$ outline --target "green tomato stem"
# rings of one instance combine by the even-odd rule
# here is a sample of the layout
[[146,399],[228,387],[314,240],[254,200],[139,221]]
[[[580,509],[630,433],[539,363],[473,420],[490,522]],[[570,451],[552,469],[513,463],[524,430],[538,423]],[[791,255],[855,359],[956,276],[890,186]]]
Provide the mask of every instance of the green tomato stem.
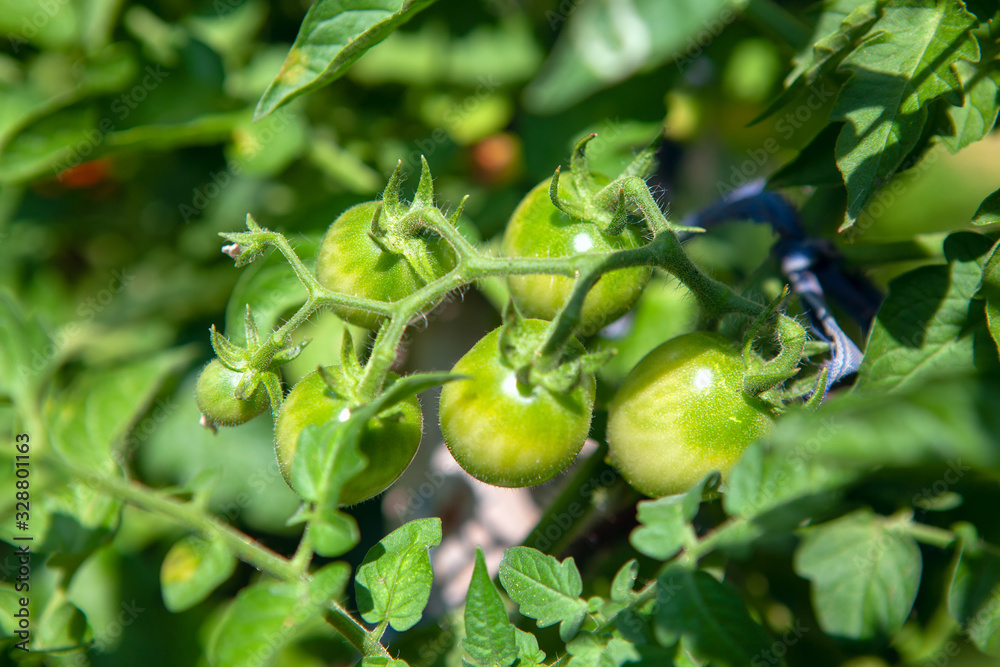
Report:
[[[601,486],[592,482],[606,470],[612,470],[605,462],[608,448],[607,443],[601,443],[596,451],[581,464],[553,502],[551,502],[533,529],[523,541],[525,546],[532,546],[544,539],[550,546],[542,551],[556,555],[560,554],[575,535],[575,530],[587,520],[594,510],[593,493]],[[559,525],[561,533],[557,539],[551,540],[545,536],[545,532],[551,525]],[[565,517],[570,517],[570,523],[566,528],[562,527]],[[573,506],[582,504],[582,510],[576,511]]]

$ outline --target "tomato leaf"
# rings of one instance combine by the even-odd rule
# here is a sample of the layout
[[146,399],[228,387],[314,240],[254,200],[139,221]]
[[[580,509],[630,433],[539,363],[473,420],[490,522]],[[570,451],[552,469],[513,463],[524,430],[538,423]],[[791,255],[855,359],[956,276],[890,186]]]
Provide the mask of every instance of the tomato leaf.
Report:
[[919,139],[928,116],[927,107],[932,100],[943,98],[955,106],[962,103],[962,84],[950,63],[960,59],[976,63],[980,57],[979,46],[970,29],[978,23],[976,17],[966,11],[963,4],[954,0],[920,0],[916,2],[889,2],[864,41],[841,62],[839,69],[853,74],[843,86],[830,119],[846,121],[838,137],[836,148],[837,163],[848,189],[848,208],[841,231],[853,226],[870,198],[886,180],[898,170]]
[[997,190],[986,198],[980,205],[973,217],[972,224],[981,225],[986,225],[1000,223],[1000,190]]
[[517,546],[506,550],[500,564],[499,576],[501,582],[511,599],[518,604],[523,615],[536,619],[538,627],[546,627],[560,622],[560,637],[567,642],[578,632],[587,612],[587,602],[580,598],[582,591],[582,579],[572,556],[561,562],[555,558],[528,547]]
[[982,306],[971,302],[979,287],[987,254],[992,244],[988,237],[972,232],[957,232],[946,237],[944,249],[948,264],[919,267],[891,281],[888,296],[877,314],[853,392],[869,396],[888,391],[896,391],[938,375],[983,369],[996,364],[996,355],[979,355],[985,334]]
[[112,451],[122,443],[131,426],[135,423],[152,401],[164,380],[189,362],[191,356],[190,349],[169,351],[125,364],[103,369],[93,369],[83,373],[50,405],[47,416],[51,424],[51,435],[54,447],[66,458],[78,465],[98,468],[107,462]]
[[949,106],[947,110],[955,130],[954,135],[942,137],[942,142],[952,153],[956,153],[963,148],[984,138],[994,128],[1000,109],[1000,74],[996,71],[995,59],[1000,51],[1000,46],[989,35],[985,24],[974,32],[980,46],[981,54],[979,64],[957,59],[952,65],[962,84],[963,94],[963,104]]
[[487,571],[482,548],[477,546],[474,568],[467,597],[464,616],[466,636],[462,644],[476,664],[503,667],[513,664],[518,658],[518,648],[515,636],[515,629],[509,619],[499,592],[494,585]]
[[164,606],[170,611],[176,613],[194,606],[203,600],[232,574],[236,565],[236,560],[219,541],[209,541],[194,535],[189,535],[176,542],[168,552],[161,566],[160,577]]
[[960,624],[968,636],[980,650],[989,655],[1000,656],[1000,611],[995,603],[1000,595],[1000,557],[994,552],[983,549],[981,545],[965,544],[962,549],[948,595],[948,611]]
[[655,613],[654,632],[661,646],[670,646],[683,639],[694,655],[718,665],[749,665],[754,657],[769,647],[770,641],[764,629],[751,618],[743,601],[735,589],[718,581],[704,571],[690,571],[671,566],[658,580],[657,604]]
[[637,578],[639,567],[638,561],[633,558],[626,562],[618,571],[612,581],[610,592],[610,600],[622,603],[630,603],[636,596],[634,589],[635,582]]
[[893,636],[901,629],[915,600],[920,581],[922,562],[919,546],[906,531],[905,520],[881,517],[865,509],[803,531],[803,540],[795,553],[795,571],[811,581],[813,607],[823,631],[837,637],[859,640]]
[[310,8],[300,27],[299,32],[278,74],[270,84],[259,101],[254,113],[254,121],[260,120],[282,105],[300,95],[328,84],[345,73],[349,67],[367,51],[420,11],[431,4],[433,0],[318,0]]
[[335,562],[325,566],[313,574],[309,581],[283,582],[268,580],[253,584],[241,590],[216,629],[208,649],[209,664],[215,667],[241,667],[252,664],[260,664],[260,656],[276,657],[283,648],[309,632],[324,628],[323,615],[330,602],[341,597],[350,576],[350,567],[344,562]]
[[567,652],[571,657],[566,667],[590,667],[596,665],[603,667],[624,667],[628,665],[674,665],[672,653],[666,649],[654,646],[636,645],[622,638],[590,633],[581,633],[567,645]]
[[433,577],[428,550],[440,544],[442,536],[441,520],[437,518],[415,520],[405,524],[385,537],[368,551],[356,574],[355,587],[358,607],[365,621],[375,624],[387,621],[392,628],[401,632],[413,627],[419,621],[429,598]]
[[666,496],[653,500],[640,501],[637,506],[639,527],[632,531],[629,541],[636,550],[649,557],[664,561],[669,560],[683,548],[696,543],[697,537],[690,523],[697,513],[704,489],[718,484],[719,477],[718,473],[711,473],[685,493]]

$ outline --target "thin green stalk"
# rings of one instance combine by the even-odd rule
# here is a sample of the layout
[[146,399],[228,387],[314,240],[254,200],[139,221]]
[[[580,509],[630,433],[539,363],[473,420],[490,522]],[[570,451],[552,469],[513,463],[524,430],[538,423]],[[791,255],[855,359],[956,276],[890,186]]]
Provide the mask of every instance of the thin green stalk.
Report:
[[298,580],[302,577],[289,560],[272,551],[230,525],[192,505],[133,481],[129,481],[112,475],[88,476],[80,474],[102,490],[140,507],[167,517],[195,532],[207,538],[219,540],[236,557],[262,571],[284,580]]

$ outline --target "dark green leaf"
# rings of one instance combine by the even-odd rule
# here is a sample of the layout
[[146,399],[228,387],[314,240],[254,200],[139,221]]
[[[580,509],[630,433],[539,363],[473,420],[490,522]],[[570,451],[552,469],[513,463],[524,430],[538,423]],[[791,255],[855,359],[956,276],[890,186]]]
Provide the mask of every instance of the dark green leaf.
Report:
[[254,114],[254,119],[259,120],[295,97],[325,85],[339,77],[370,48],[384,39],[393,31],[423,9],[431,4],[434,0],[368,0],[363,2],[348,0],[318,0],[310,8],[300,27],[297,37],[278,74],[261,97]]
[[413,627],[420,619],[429,598],[433,577],[428,550],[439,545],[442,537],[440,518],[418,519],[405,524],[385,537],[368,551],[356,574],[355,587],[359,610],[366,621],[375,624],[387,621],[392,628],[401,632]]
[[978,21],[957,0],[920,0],[913,2],[889,2],[865,40],[841,62],[840,69],[853,72],[841,91],[830,119],[846,121],[836,143],[837,163],[848,189],[848,211],[841,230],[852,226],[871,197],[897,170],[916,144],[927,118],[927,104],[938,97],[954,105],[961,104],[962,83],[951,66],[956,60],[979,61],[979,45],[970,30]]
[[920,267],[892,281],[888,296],[882,305],[872,328],[854,391],[868,395],[901,389],[913,383],[922,383],[929,377],[948,372],[959,372],[982,368],[987,361],[977,356],[977,325],[982,319],[982,308],[970,303],[979,286],[985,256],[993,243],[984,236],[970,232],[958,232],[946,238],[944,250],[949,264]]
[[[468,653],[477,664],[492,667],[509,667],[518,657],[518,649],[514,628],[509,619],[499,592],[494,585],[487,571],[482,548],[477,546],[475,564],[466,601],[464,617],[466,636],[462,643]],[[537,641],[535,647],[537,652]]]
[[160,573],[160,579],[165,607],[173,613],[183,611],[201,602],[233,573],[237,561],[219,541],[208,541],[197,536],[192,535],[183,538],[172,546],[164,559]]
[[918,545],[906,530],[909,519],[890,519],[874,515],[870,510],[862,510],[804,531],[804,538],[795,555],[795,571],[812,582],[813,608],[824,631],[836,637],[860,640],[881,636],[891,637],[902,628],[915,599],[921,576],[922,560]]
[[523,615],[536,619],[539,627],[546,627],[560,622],[560,636],[568,642],[578,631],[587,613],[587,602],[580,598],[583,587],[579,572],[572,557],[561,562],[554,558],[531,548],[518,546],[507,549],[501,562],[499,574],[500,580],[511,599],[518,604]]
[[770,641],[764,629],[750,617],[745,604],[734,588],[718,581],[704,571],[691,571],[671,568],[658,579],[659,592],[655,614],[655,633],[662,646],[670,646],[683,638],[695,656],[719,665],[740,666],[750,665],[753,658],[768,648]]

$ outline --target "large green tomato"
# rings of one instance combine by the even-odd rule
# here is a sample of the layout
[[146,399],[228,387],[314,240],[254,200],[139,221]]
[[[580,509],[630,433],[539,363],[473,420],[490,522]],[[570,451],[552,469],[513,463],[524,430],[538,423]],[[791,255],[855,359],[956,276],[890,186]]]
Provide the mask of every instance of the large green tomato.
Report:
[[768,432],[773,422],[769,409],[763,402],[745,395],[742,389],[744,363],[736,346],[720,334],[700,332],[681,336],[666,342],[647,355],[629,374],[610,405],[607,435],[612,463],[635,489],[653,497],[684,492],[712,470],[727,471],[748,445]]
[[[321,242],[316,263],[317,278],[324,287],[343,294],[381,301],[394,302],[406,297],[427,284],[403,255],[388,251],[370,237],[372,218],[379,202],[372,201],[359,204],[346,210],[330,225]],[[435,277],[440,277],[455,266],[454,254],[449,244],[438,236],[428,234],[419,238],[419,242],[425,245],[430,268]],[[382,319],[380,315],[359,309],[336,307],[333,311],[350,323],[369,328],[377,327]]]
[[[360,449],[368,458],[368,467],[349,481],[341,490],[340,501],[341,505],[352,505],[368,499],[382,492],[402,474],[411,462],[420,443],[422,432],[422,416],[419,403],[414,395],[398,405],[399,410],[370,420],[362,433]],[[291,469],[301,432],[307,425],[321,425],[340,416],[348,406],[346,401],[333,395],[317,371],[313,371],[305,376],[295,385],[282,405],[275,423],[275,450],[281,473],[287,483],[292,486]],[[340,367],[327,367],[327,371],[334,375],[342,372]],[[399,378],[391,372],[386,380],[390,383]]]
[[[606,252],[644,246],[643,230],[629,224],[621,234],[613,236],[605,234],[597,224],[572,218],[552,204],[548,191],[551,179],[547,179],[530,191],[517,206],[507,225],[502,244],[502,255],[509,257],[559,257],[590,252]],[[652,270],[648,266],[616,270],[602,275],[585,298],[582,312],[581,335],[590,335],[621,316],[635,303]],[[573,282],[569,277],[550,275],[511,276],[508,281],[513,298],[526,316],[549,320],[554,318],[571,293]],[[564,177],[559,184],[570,180]]]
[[269,399],[264,385],[260,384],[250,396],[242,400],[235,397],[235,390],[243,374],[225,367],[218,359],[213,359],[202,370],[196,382],[195,397],[199,409],[206,420],[215,426],[236,426],[245,423],[265,411],[269,404]]
[[[522,487],[547,481],[567,468],[577,456],[589,432],[595,393],[595,378],[588,373],[569,394],[555,395],[542,386],[526,387],[518,382],[515,371],[502,363],[499,350],[500,328],[484,336],[455,366],[452,372],[472,376],[443,386],[440,401],[441,430],[446,443],[457,462],[472,476],[489,484],[505,487]],[[523,324],[528,332],[540,334],[547,330],[549,323],[539,320],[525,320]],[[573,352],[583,353],[583,346],[573,338],[571,346]]]

